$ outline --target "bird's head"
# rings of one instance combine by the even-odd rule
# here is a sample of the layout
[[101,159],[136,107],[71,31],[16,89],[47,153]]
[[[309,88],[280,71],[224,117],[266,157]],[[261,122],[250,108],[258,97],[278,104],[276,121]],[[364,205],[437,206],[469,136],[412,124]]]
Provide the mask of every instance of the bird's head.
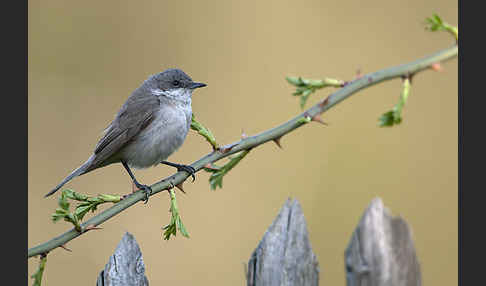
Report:
[[207,85],[203,83],[195,82],[185,73],[179,69],[168,69],[162,72],[151,76],[146,82],[150,87],[150,92],[157,96],[162,96],[171,99],[179,101],[186,101],[190,99],[193,91],[197,88],[204,87]]

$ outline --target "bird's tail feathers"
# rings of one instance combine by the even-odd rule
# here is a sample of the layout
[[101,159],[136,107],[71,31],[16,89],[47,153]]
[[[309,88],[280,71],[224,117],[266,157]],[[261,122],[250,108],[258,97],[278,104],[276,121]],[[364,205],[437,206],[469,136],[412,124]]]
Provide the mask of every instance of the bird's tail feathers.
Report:
[[94,156],[91,156],[84,164],[75,170],[69,175],[60,183],[52,190],[43,197],[47,197],[53,194],[59,190],[63,185],[75,177],[79,176],[85,173],[91,171],[87,168],[89,168],[93,160]]

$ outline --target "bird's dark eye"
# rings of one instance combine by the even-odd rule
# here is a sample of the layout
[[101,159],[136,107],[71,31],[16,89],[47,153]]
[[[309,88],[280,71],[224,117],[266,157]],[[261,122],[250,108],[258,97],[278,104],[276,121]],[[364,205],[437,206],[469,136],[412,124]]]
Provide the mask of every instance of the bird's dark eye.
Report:
[[172,82],[173,86],[179,86],[180,84],[181,83],[177,80],[175,80]]

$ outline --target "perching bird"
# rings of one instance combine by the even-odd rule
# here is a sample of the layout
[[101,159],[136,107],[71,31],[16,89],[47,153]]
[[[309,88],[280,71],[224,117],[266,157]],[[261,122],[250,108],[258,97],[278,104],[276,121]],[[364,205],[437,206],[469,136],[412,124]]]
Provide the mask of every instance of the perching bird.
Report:
[[120,162],[127,171],[136,187],[145,191],[147,195],[146,200],[151,192],[151,188],[138,182],[129,167],[139,169],[154,166],[160,163],[176,167],[178,171],[184,170],[194,177],[195,170],[192,166],[172,163],[164,161],[182,145],[190,128],[192,114],[191,99],[193,90],[207,85],[203,83],[193,82],[191,78],[179,69],[168,69],[163,72],[151,76],[129,96],[111,123],[106,129],[103,136],[96,145],[94,152],[84,164],[75,170],[51,191],[44,196],[46,197],[52,195],[66,183],[76,177],[107,165]]

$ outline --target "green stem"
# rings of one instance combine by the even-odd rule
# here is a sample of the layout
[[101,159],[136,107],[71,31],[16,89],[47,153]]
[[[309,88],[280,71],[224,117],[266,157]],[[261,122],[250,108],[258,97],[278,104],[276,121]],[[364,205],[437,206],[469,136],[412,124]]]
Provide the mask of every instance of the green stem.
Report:
[[47,255],[43,255],[40,260],[38,269],[36,273],[31,276],[34,280],[33,286],[40,286],[42,281],[43,271],[44,273],[45,266],[47,259]]
[[[250,149],[275,139],[279,138],[305,124],[299,120],[303,117],[313,117],[326,111],[355,93],[362,89],[379,83],[388,80],[417,73],[429,68],[432,64],[449,60],[456,57],[458,53],[458,46],[456,45],[424,58],[402,65],[385,69],[365,75],[360,78],[348,83],[342,88],[330,95],[324,100],[284,123],[276,127],[263,132],[257,135],[245,138],[232,144],[227,145],[233,148],[225,148],[225,146],[206,155],[190,165],[197,171],[203,168],[209,163],[212,163],[230,155],[241,151]],[[92,225],[97,226],[118,214],[124,210],[145,198],[145,193],[140,191],[128,197],[106,210],[91,218],[81,225],[84,231],[86,226]],[[86,232],[87,231],[80,232],[72,229],[44,243],[29,249],[28,252],[28,257],[30,257],[44,253],[62,245]],[[176,185],[184,181],[188,176],[186,172],[181,171],[151,186],[153,195],[165,190],[170,186],[170,182]]]

